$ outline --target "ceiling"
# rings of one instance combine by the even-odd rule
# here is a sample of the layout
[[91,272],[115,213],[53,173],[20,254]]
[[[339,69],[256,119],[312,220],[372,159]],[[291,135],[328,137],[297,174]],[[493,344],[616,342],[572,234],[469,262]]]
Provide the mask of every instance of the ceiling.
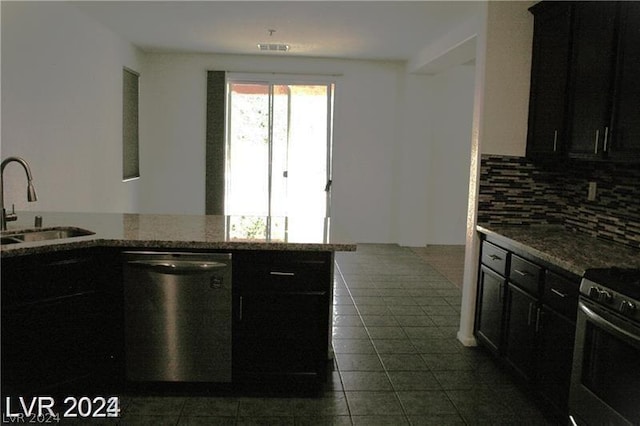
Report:
[[[176,52],[275,55],[406,61],[410,59],[457,24],[474,15],[479,5],[476,1],[197,1],[72,1],[75,6],[146,52]],[[261,52],[257,47],[257,43],[283,43],[291,46],[288,52]],[[275,30],[271,36],[268,30]]]

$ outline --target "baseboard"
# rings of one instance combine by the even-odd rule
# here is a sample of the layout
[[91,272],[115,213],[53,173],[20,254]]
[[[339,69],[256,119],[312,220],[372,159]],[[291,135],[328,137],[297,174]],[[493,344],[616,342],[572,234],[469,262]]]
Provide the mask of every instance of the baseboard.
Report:
[[462,335],[460,331],[458,331],[456,335],[457,338],[464,346],[469,347],[473,347],[477,346],[477,341],[475,337],[474,336],[470,336]]

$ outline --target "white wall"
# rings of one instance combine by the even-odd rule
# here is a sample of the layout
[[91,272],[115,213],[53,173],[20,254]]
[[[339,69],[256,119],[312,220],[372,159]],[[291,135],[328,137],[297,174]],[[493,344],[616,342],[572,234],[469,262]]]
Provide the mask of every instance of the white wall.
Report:
[[471,124],[473,100],[474,69],[473,65],[459,65],[433,76],[408,74],[404,78],[403,96],[401,110],[398,150],[398,164],[396,178],[394,182],[398,243],[407,246],[423,246],[429,244],[464,244],[471,139]]
[[482,153],[521,156],[525,156],[528,113],[528,104],[530,85],[531,53],[533,34],[533,15],[527,10],[536,1],[502,1],[500,2],[489,2],[487,29],[486,69],[484,83],[484,91],[483,136],[480,144]]
[[429,216],[428,207],[431,201],[428,181],[431,164],[433,137],[433,90],[430,83],[431,77],[420,75],[406,74],[402,80],[399,89],[401,96],[398,109],[399,115],[398,138],[395,151],[396,159],[398,166],[393,185],[393,191],[395,195],[393,201],[397,240],[400,245],[409,246],[423,246],[427,244],[428,238],[428,222],[435,219]]
[[435,105],[432,110],[433,136],[430,160],[430,168],[428,177],[429,201],[427,219],[429,244],[463,244],[465,239],[471,148],[472,124],[475,65],[459,65],[431,78],[432,95]]
[[471,110],[473,91],[473,67],[463,66],[437,77],[407,75],[402,64],[385,62],[222,55],[147,54],[143,87],[141,164],[142,182],[141,211],[153,212],[188,213],[201,214],[204,210],[204,158],[206,83],[206,71],[215,69],[237,72],[278,72],[337,75],[333,178],[332,216],[335,224],[344,229],[358,242],[397,242],[403,245],[416,246],[428,244],[463,244],[471,131]]
[[2,131],[2,158],[12,155],[24,157],[31,164],[38,201],[34,203],[26,203],[26,182],[24,173],[18,165],[8,165],[5,171],[5,200],[8,205],[15,203],[16,209],[74,211],[132,211],[136,209],[136,182],[122,183],[122,66],[140,69],[140,54],[134,47],[108,30],[92,22],[72,6],[56,2],[2,2]]
[[[241,72],[277,72],[337,75],[334,157],[333,216],[334,224],[347,230],[354,241],[422,245],[433,243],[463,243],[463,231],[456,216],[458,201],[466,199],[466,171],[452,178],[450,174],[469,161],[458,127],[471,119],[460,109],[459,119],[454,112],[467,101],[456,90],[465,86],[465,73],[459,70],[433,77],[407,74],[403,63],[392,62],[226,55],[144,54],[70,5],[58,2],[24,3],[2,3],[2,156],[23,155],[32,165],[39,202],[28,205],[24,199],[24,180],[17,166],[8,166],[6,199],[20,209],[72,211],[132,211],[162,213],[204,213],[206,71],[214,69]],[[123,65],[141,72],[140,124],[141,178],[136,182],[121,183],[121,91]],[[448,181],[444,193],[441,186],[430,186],[429,180],[441,183],[444,175]],[[450,123],[452,127],[445,129],[442,124]]]
[[206,70],[222,70],[236,72],[279,72],[330,75],[337,75],[334,151],[332,214],[335,223],[344,228],[359,242],[392,242],[395,237],[392,233],[392,215],[393,211],[391,186],[396,168],[394,151],[398,142],[396,133],[397,97],[397,81],[402,72],[400,64],[379,62],[226,55],[168,54],[147,54],[144,79],[142,83],[143,101],[141,112],[141,166],[142,182],[141,210],[147,212],[187,213],[200,214],[204,212],[204,146],[206,126]]

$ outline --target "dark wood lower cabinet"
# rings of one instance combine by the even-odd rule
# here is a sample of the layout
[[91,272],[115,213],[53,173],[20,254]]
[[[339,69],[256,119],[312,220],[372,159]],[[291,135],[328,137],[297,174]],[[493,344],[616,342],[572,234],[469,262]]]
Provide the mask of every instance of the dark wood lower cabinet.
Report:
[[504,307],[504,289],[506,285],[505,278],[483,265],[480,271],[476,324],[476,335],[492,352],[497,353],[502,346],[502,323]]
[[278,385],[276,379],[320,381],[324,379],[323,373],[327,355],[327,316],[326,311],[328,294],[324,292],[266,294],[256,293],[245,293],[241,295],[242,314],[237,320],[234,343],[234,379],[252,381],[270,381],[272,385]]
[[256,387],[275,391],[288,390],[293,386],[316,386],[325,381],[326,375],[330,322],[331,292],[333,272],[333,257],[332,253],[271,252],[248,252],[234,254],[233,382],[250,389]]
[[539,317],[537,313],[537,300],[514,285],[509,283],[507,293],[507,317],[505,327],[506,328],[505,357],[506,361],[527,381],[531,381],[535,373],[536,345],[536,325],[539,321]]
[[[2,259],[2,350],[2,396],[103,396],[111,392],[121,392],[127,384],[124,378],[124,340],[123,281],[119,250],[89,249]],[[237,251],[233,253],[233,355],[233,383],[245,389],[289,390],[302,386],[317,389],[326,379],[330,326],[331,291],[333,282],[333,252]]]
[[117,263],[109,261],[111,257],[103,253],[70,252],[46,256],[38,256],[2,260],[2,393],[8,396],[43,395],[102,395],[116,385],[122,363],[120,281]]
[[575,333],[575,322],[574,322],[544,306],[541,309],[540,331],[539,335],[537,363],[537,383],[545,400],[552,406],[558,417],[567,417],[567,403],[569,395],[570,378],[571,374]]
[[[575,331],[575,319],[580,278],[566,271],[560,271],[556,267],[537,260],[526,252],[503,243],[506,265],[499,267],[507,273],[505,278],[483,263],[488,257],[482,254],[478,278],[478,299],[476,315],[476,336],[480,344],[494,353],[499,361],[537,395],[547,408],[546,412],[562,423],[568,422],[567,411]],[[495,250],[495,245],[500,241],[483,242],[482,249]]]

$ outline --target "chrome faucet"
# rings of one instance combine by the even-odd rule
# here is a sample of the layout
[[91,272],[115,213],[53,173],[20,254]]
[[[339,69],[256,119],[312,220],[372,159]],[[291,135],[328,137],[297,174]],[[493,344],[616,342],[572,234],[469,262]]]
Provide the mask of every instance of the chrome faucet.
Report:
[[32,177],[29,165],[22,157],[7,157],[0,165],[0,206],[1,210],[0,225],[0,230],[7,230],[7,221],[14,221],[18,219],[13,208],[11,213],[7,214],[4,204],[4,190],[3,175],[6,165],[11,162],[16,162],[22,165],[26,173],[28,182],[27,191],[27,198],[29,202],[37,201],[37,197],[32,182]]

